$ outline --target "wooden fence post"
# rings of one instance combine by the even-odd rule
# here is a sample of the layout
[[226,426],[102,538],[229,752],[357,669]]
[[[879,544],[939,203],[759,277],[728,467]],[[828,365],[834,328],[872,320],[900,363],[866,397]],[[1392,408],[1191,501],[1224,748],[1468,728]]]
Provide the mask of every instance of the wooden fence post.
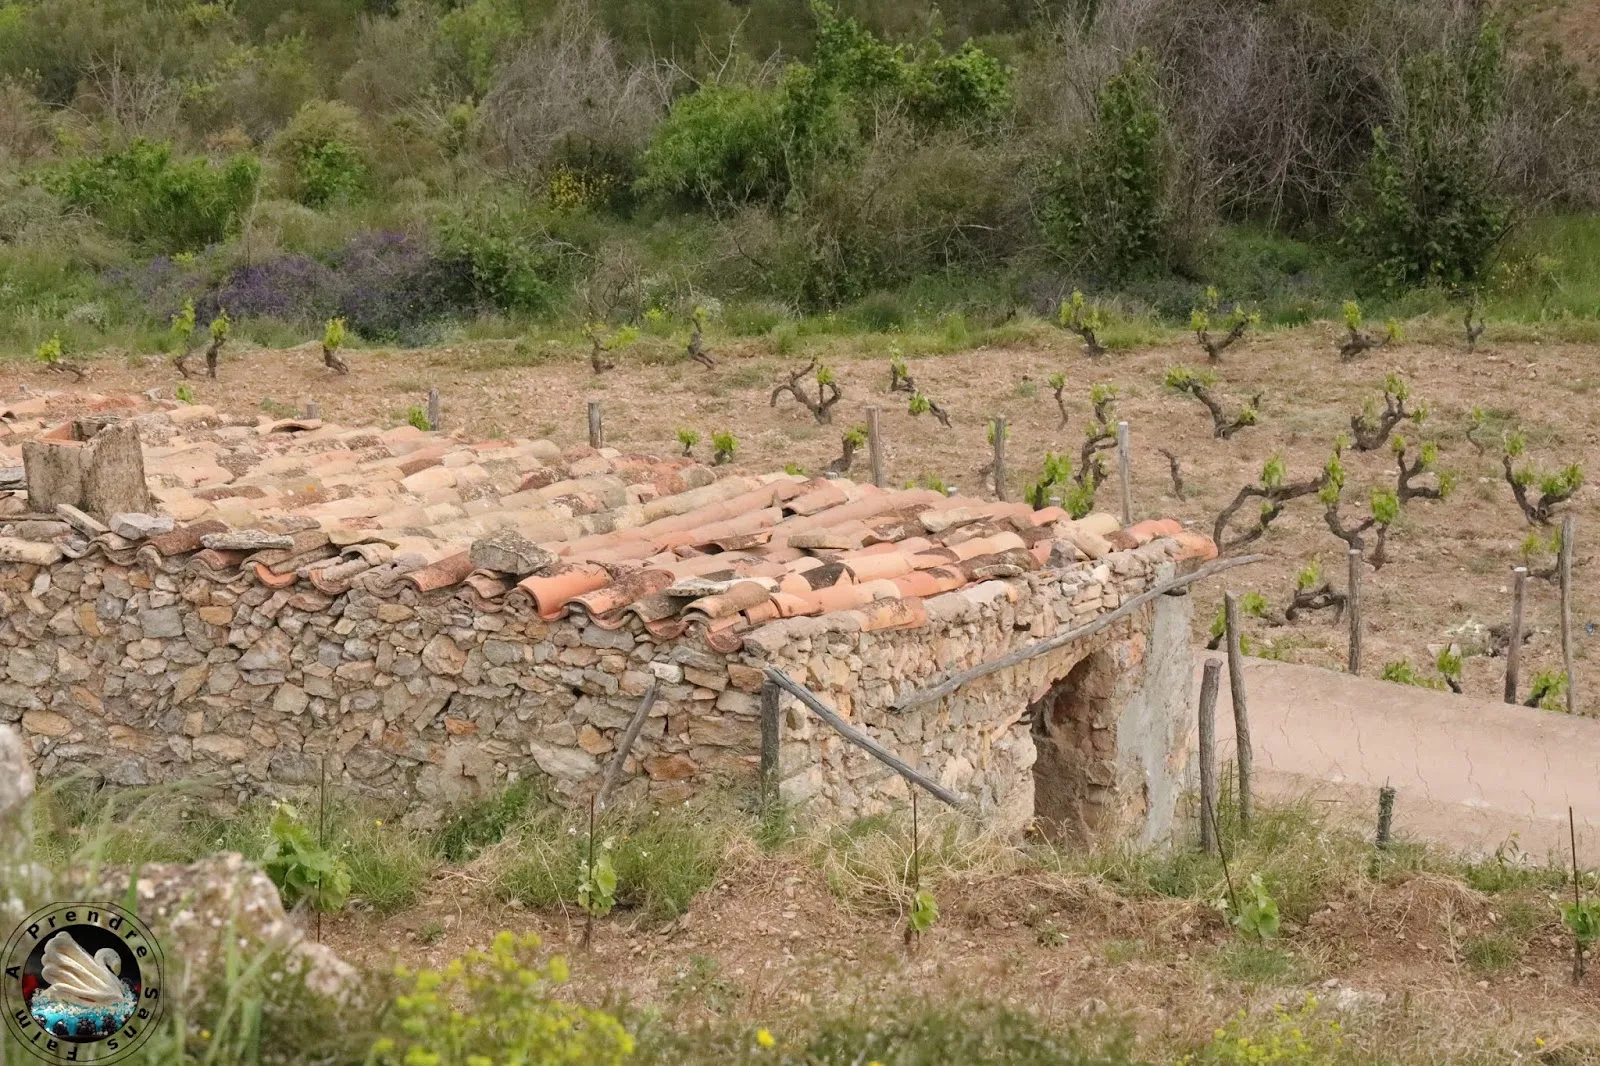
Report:
[[1518,702],[1520,664],[1526,583],[1528,571],[1526,566],[1518,566],[1513,569],[1513,598],[1504,690],[1504,702],[1514,704]]
[[1208,658],[1204,665],[1198,715],[1199,747],[1199,778],[1201,813],[1200,818],[1200,846],[1205,854],[1215,854],[1218,844],[1215,838],[1213,822],[1217,803],[1217,784],[1215,754],[1215,706],[1220,685],[1221,660]]
[[991,424],[993,432],[993,473],[996,497],[999,501],[1006,502],[1005,438],[1006,434],[1006,420],[1004,416],[998,416],[993,419]]
[[1348,585],[1346,606],[1349,629],[1349,641],[1347,671],[1355,676],[1361,673],[1362,644],[1362,624],[1360,600],[1360,589],[1364,564],[1360,549],[1348,549]]
[[319,403],[313,400],[306,403],[304,417],[309,420],[320,419],[320,414]]
[[1125,527],[1132,524],[1130,455],[1129,426],[1128,421],[1118,421],[1117,426],[1117,438],[1122,514],[1122,522]]
[[437,431],[442,430],[442,416],[440,395],[438,388],[433,388],[428,391],[427,404],[427,418],[430,430]]
[[765,679],[762,684],[760,700],[760,799],[764,807],[778,802],[779,794],[778,787],[780,774],[781,736],[780,697],[782,688],[770,679]]
[[589,447],[597,449],[603,447],[604,442],[601,403],[597,400],[590,400],[587,405],[587,418]]
[[885,486],[884,455],[880,430],[880,408],[876,405],[870,405],[866,408],[868,431],[869,454],[873,484],[880,489]]
[[1241,626],[1237,599],[1231,591],[1225,594],[1225,620],[1230,688],[1235,725],[1236,754],[1239,782],[1239,813],[1241,834],[1248,832],[1252,813],[1252,797],[1251,784],[1253,760],[1253,750],[1248,718],[1241,640]]
[[1575,529],[1575,519],[1570,513],[1563,517],[1561,529],[1561,542],[1559,558],[1561,630],[1563,660],[1566,677],[1566,705],[1568,713],[1576,713],[1575,678],[1572,625],[1572,575]]

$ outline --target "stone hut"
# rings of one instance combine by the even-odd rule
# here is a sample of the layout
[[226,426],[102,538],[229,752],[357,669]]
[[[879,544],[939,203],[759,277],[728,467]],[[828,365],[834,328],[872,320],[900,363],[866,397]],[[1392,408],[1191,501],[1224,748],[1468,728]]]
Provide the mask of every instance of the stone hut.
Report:
[[[658,698],[621,770],[620,800],[674,805],[716,789],[753,793],[759,778],[763,669],[775,665],[909,763],[966,798],[985,817],[1014,828],[1034,822],[1065,837],[1165,835],[1188,767],[1190,665],[1187,597],[1161,597],[1095,636],[975,681],[942,699],[899,710],[909,694],[956,672],[1086,622],[1216,551],[1209,539],[1163,520],[1122,527],[1102,513],[1072,521],[1063,511],[783,474],[726,476],[694,462],[517,439],[473,441],[411,428],[344,427],[312,420],[238,421],[202,406],[74,394],[0,405],[0,463],[19,465],[24,441],[72,441],[62,419],[136,428],[153,513],[97,514],[70,504],[30,513],[25,478],[0,467],[0,723],[14,722],[41,777],[91,770],[120,785],[207,779],[248,794],[289,792],[327,778],[347,788],[406,800],[420,817],[532,773],[575,800],[596,791],[643,694],[654,684]],[[780,705],[779,789],[786,800],[833,819],[871,813],[906,797],[906,781],[785,696]]]

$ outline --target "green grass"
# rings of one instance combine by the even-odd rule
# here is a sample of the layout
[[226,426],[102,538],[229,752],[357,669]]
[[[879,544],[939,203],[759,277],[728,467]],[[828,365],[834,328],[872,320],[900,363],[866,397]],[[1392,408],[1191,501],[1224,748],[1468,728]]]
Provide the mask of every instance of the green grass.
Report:
[[934,1002],[914,999],[862,1005],[848,1011],[818,1011],[767,1031],[772,1046],[764,1046],[757,1025],[743,1018],[682,1027],[648,1018],[636,1027],[640,1044],[633,1061],[638,1066],[753,1066],[758,1063],[779,1066],[952,1066],[958,1064],[1005,1066],[1127,1066],[1148,1061],[1135,1053],[1131,1030],[1117,1018],[1067,1027],[1048,1023],[1024,1011],[981,1002]]
[[1495,976],[1514,968],[1521,960],[1525,947],[1523,943],[1510,936],[1502,934],[1490,934],[1469,939],[1462,944],[1460,952],[1462,960],[1475,972],[1484,976]]
[[1228,944],[1218,951],[1215,957],[1215,965],[1219,972],[1233,980],[1252,985],[1283,983],[1298,979],[1305,968],[1295,954],[1269,943],[1241,939]]
[[[624,821],[605,819],[596,828],[597,839],[609,842],[618,881],[615,895],[617,906],[657,921],[669,920],[685,912],[695,896],[714,882],[733,831],[733,820],[679,811],[664,813],[654,812]],[[537,908],[555,908],[575,903],[585,849],[586,832],[578,820],[552,808],[535,811],[486,858],[497,896]]]

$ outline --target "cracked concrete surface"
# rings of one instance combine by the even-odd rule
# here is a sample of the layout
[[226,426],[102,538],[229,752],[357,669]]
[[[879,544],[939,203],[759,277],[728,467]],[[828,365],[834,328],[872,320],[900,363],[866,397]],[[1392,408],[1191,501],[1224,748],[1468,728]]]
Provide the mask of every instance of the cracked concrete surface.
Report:
[[[1531,857],[1565,856],[1568,845],[1567,811],[1570,805],[1576,818],[1580,862],[1600,863],[1600,719],[1575,717],[1273,661],[1246,659],[1245,672],[1257,789],[1262,795],[1312,795],[1363,820],[1376,821],[1377,789],[1387,782],[1397,788],[1396,833],[1484,855],[1511,838]],[[1234,757],[1234,729],[1229,685],[1224,677],[1217,708],[1218,764]],[[1198,659],[1223,658],[1220,653],[1201,653]]]

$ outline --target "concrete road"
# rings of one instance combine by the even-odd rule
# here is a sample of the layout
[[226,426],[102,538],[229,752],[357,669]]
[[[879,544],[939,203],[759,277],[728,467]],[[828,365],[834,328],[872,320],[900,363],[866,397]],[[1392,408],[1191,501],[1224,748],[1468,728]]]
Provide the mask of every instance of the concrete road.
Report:
[[[1246,659],[1245,679],[1258,790],[1267,795],[1311,794],[1375,824],[1378,788],[1387,782],[1397,789],[1395,832],[1484,855],[1515,835],[1522,850],[1535,857],[1565,856],[1568,846],[1567,813],[1570,804],[1576,816],[1580,862],[1600,866],[1600,719],[1574,717],[1272,661]],[[1234,758],[1234,726],[1225,655],[1201,652],[1198,661],[1213,657],[1224,659],[1217,716],[1219,760]]]

